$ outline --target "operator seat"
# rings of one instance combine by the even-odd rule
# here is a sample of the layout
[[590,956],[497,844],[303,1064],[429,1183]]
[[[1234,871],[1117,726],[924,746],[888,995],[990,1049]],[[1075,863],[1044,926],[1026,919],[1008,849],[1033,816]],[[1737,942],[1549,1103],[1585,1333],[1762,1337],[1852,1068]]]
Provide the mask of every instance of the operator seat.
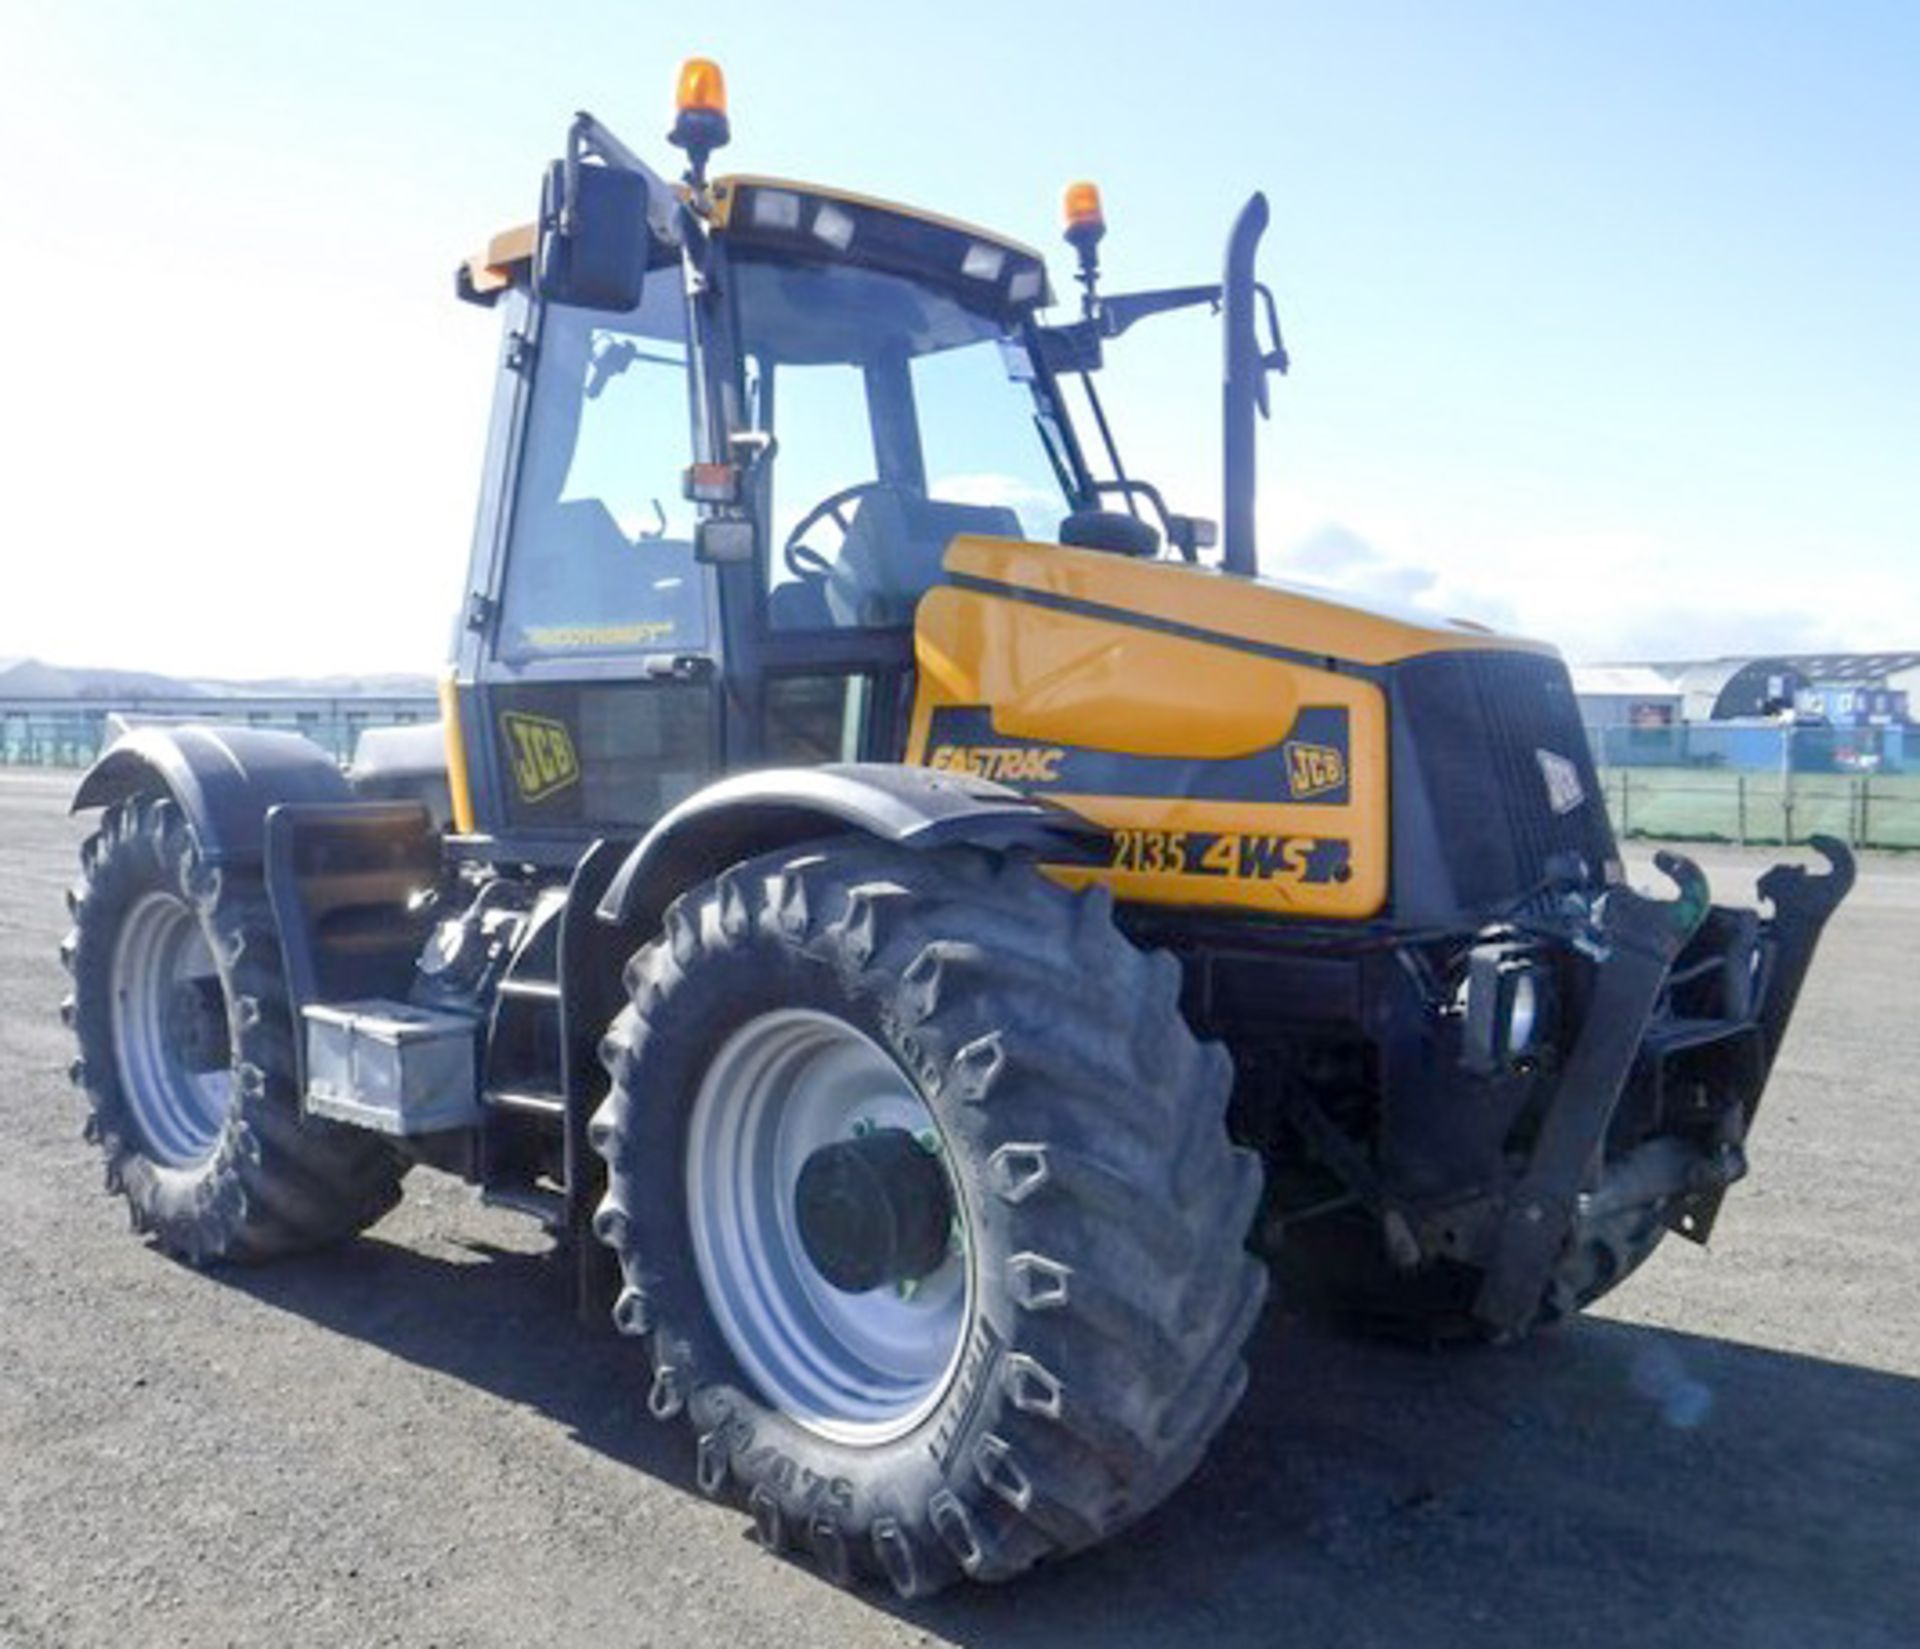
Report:
[[824,576],[797,576],[773,585],[768,593],[768,618],[771,629],[782,632],[826,629],[833,626],[834,620],[825,595],[826,582]]
[[942,556],[953,537],[963,534],[1017,538],[1024,536],[1017,514],[1011,508],[939,501],[892,486],[868,491],[861,498],[837,559],[825,580],[825,602],[831,623],[837,627],[879,627],[910,624],[919,598],[942,579]]

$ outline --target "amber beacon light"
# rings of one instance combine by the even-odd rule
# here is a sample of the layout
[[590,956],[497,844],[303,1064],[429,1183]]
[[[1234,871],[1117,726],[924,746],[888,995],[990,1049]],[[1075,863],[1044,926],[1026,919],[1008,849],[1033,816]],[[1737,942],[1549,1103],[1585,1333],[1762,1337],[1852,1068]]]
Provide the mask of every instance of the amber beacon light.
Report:
[[1091,181],[1078,181],[1068,185],[1063,196],[1064,237],[1078,254],[1077,279],[1083,290],[1082,306],[1084,314],[1091,320],[1097,310],[1098,246],[1107,229],[1099,189]]
[[687,59],[681,67],[676,88],[676,118],[668,140],[688,152],[697,173],[703,170],[707,155],[728,142],[730,134],[724,74],[716,61],[699,57]]
[[1095,245],[1104,234],[1106,226],[1099,189],[1093,182],[1079,181],[1070,184],[1065,191],[1063,205],[1066,239],[1076,247]]

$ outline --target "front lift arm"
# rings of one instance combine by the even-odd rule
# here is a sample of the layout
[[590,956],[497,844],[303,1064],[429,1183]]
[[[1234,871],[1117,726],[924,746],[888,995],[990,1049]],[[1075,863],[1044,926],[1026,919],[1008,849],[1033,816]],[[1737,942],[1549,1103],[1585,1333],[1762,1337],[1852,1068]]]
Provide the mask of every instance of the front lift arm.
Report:
[[1710,908],[1707,880],[1690,859],[1662,852],[1656,865],[1678,885],[1680,895],[1672,901],[1653,900],[1622,886],[1607,891],[1598,928],[1603,955],[1583,1027],[1569,1057],[1554,1102],[1544,1118],[1525,1169],[1505,1200],[1493,1251],[1473,1309],[1495,1332],[1524,1330],[1536,1310],[1573,1227],[1581,1184],[1604,1144],[1607,1128],[1672,964]]
[[[1642,1201],[1678,1190],[1685,1195],[1667,1222],[1695,1241],[1705,1242],[1729,1183],[1741,1170],[1737,1148],[1718,1164],[1663,1140],[1611,1170],[1596,1193],[1582,1195],[1588,1175],[1604,1151],[1608,1129],[1680,953],[1710,914],[1706,880],[1689,859],[1662,853],[1655,863],[1680,886],[1679,898],[1662,904],[1618,887],[1608,891],[1599,926],[1601,960],[1585,1021],[1521,1175],[1502,1202],[1487,1268],[1473,1312],[1497,1334],[1523,1331],[1539,1306],[1558,1260],[1580,1221],[1610,1202]],[[1727,1136],[1737,1145],[1749,1128],[1824,925],[1852,887],[1855,872],[1850,850],[1830,837],[1814,837],[1811,844],[1829,864],[1828,874],[1813,876],[1800,866],[1778,865],[1761,877],[1758,891],[1774,908],[1760,938],[1753,1024],[1759,1032],[1759,1059],[1734,1092]],[[1754,953],[1737,949],[1732,956],[1745,970]]]

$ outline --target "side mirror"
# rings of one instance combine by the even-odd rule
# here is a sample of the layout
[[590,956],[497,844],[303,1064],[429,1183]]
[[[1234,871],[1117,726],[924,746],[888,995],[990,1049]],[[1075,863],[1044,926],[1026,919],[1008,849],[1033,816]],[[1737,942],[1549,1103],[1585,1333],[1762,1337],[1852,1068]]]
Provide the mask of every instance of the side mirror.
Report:
[[595,310],[625,312],[639,303],[650,253],[648,181],[643,174],[620,167],[555,161],[549,167],[543,187],[535,268],[535,289],[542,299]]
[[754,556],[755,538],[753,522],[745,517],[711,516],[699,520],[695,525],[694,548],[696,560],[702,563],[720,565],[750,562]]

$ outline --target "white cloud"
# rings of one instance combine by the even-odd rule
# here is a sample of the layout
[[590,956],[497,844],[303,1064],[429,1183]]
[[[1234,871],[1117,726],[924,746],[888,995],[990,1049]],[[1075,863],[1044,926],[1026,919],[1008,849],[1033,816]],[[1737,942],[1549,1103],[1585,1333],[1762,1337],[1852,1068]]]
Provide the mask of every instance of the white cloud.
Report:
[[1011,509],[1021,518],[1022,530],[1031,537],[1052,540],[1063,508],[1057,491],[1047,492],[1023,477],[1002,473],[967,473],[941,477],[930,482],[930,496],[945,502]]
[[1821,565],[1810,556],[1802,577],[1726,577],[1723,558],[1699,556],[1649,535],[1606,530],[1478,536],[1469,555],[1434,535],[1398,529],[1418,553],[1394,553],[1372,537],[1338,522],[1320,522],[1264,561],[1273,576],[1311,581],[1364,600],[1409,606],[1434,616],[1467,618],[1551,641],[1576,660],[1651,660],[1748,653],[1873,649],[1914,644],[1920,636],[1920,593]]
[[1490,589],[1453,579],[1431,566],[1393,558],[1351,528],[1335,523],[1323,523],[1278,556],[1269,556],[1264,563],[1267,572],[1292,582],[1306,583],[1376,605],[1407,610],[1415,616],[1467,619],[1502,629],[1518,628],[1519,617],[1512,605]]

